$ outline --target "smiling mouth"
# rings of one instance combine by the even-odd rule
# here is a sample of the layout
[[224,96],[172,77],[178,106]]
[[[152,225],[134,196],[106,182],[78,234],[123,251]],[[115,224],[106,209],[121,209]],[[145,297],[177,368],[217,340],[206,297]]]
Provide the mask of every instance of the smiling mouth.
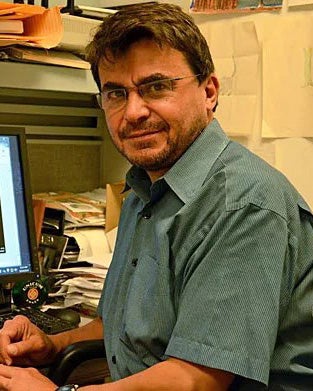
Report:
[[168,133],[170,129],[169,125],[163,121],[155,121],[151,122],[145,121],[139,121],[133,124],[128,124],[120,130],[120,135],[119,135],[121,139],[144,139],[153,138],[156,134],[163,133],[163,132]]
[[161,132],[163,130],[156,130],[154,131],[146,131],[136,132],[132,133],[127,136],[128,139],[145,138],[147,138],[155,135]]

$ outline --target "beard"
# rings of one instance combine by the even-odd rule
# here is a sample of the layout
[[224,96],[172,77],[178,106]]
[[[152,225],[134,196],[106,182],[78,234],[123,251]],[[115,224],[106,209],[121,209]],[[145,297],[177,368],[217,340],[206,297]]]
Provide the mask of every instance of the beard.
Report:
[[[175,127],[175,133],[172,131],[167,123],[163,121],[151,122],[144,121],[134,125],[129,124],[122,129],[119,135],[119,139],[122,142],[117,142],[110,133],[113,142],[118,150],[131,164],[139,167],[149,172],[164,170],[166,170],[172,167],[204,129],[208,123],[203,120],[196,119],[187,130],[179,126]],[[129,137],[136,132],[142,132],[153,133],[162,132],[167,135],[166,140],[162,149],[157,151],[153,151],[153,144],[151,141],[147,141],[142,140],[137,142],[135,153],[129,153],[123,144],[128,142]]]

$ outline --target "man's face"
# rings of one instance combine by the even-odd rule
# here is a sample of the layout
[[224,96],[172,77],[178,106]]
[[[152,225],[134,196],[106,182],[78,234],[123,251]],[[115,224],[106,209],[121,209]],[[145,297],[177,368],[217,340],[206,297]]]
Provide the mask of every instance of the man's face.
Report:
[[145,169],[151,177],[156,178],[164,174],[178,159],[204,128],[212,118],[212,110],[216,102],[218,85],[217,80],[213,76],[199,85],[182,53],[167,46],[160,48],[151,40],[143,40],[133,44],[124,55],[110,62],[104,59],[100,62],[99,73],[102,90],[138,86],[155,80],[191,76],[172,83],[173,89],[169,91],[160,99],[147,99],[141,96],[136,89],[130,89],[124,105],[115,107],[114,102],[109,106],[104,108],[108,127],[112,140],[119,151],[132,163]]

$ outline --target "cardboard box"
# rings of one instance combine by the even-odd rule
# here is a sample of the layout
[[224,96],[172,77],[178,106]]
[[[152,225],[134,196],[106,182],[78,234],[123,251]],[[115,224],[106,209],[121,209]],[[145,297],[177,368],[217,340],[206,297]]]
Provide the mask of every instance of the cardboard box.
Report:
[[105,231],[106,233],[118,226],[119,219],[121,210],[122,204],[128,192],[123,192],[125,185],[125,181],[106,185],[106,218]]

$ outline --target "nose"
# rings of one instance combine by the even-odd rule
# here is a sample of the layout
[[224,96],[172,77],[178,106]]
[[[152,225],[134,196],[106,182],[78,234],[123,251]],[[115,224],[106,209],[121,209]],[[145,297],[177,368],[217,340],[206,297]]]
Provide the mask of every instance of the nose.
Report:
[[141,119],[149,117],[150,113],[150,110],[147,104],[144,100],[139,94],[138,92],[134,91],[130,91],[128,95],[128,97],[125,103],[124,112],[124,119],[129,122],[131,123],[136,122]]

